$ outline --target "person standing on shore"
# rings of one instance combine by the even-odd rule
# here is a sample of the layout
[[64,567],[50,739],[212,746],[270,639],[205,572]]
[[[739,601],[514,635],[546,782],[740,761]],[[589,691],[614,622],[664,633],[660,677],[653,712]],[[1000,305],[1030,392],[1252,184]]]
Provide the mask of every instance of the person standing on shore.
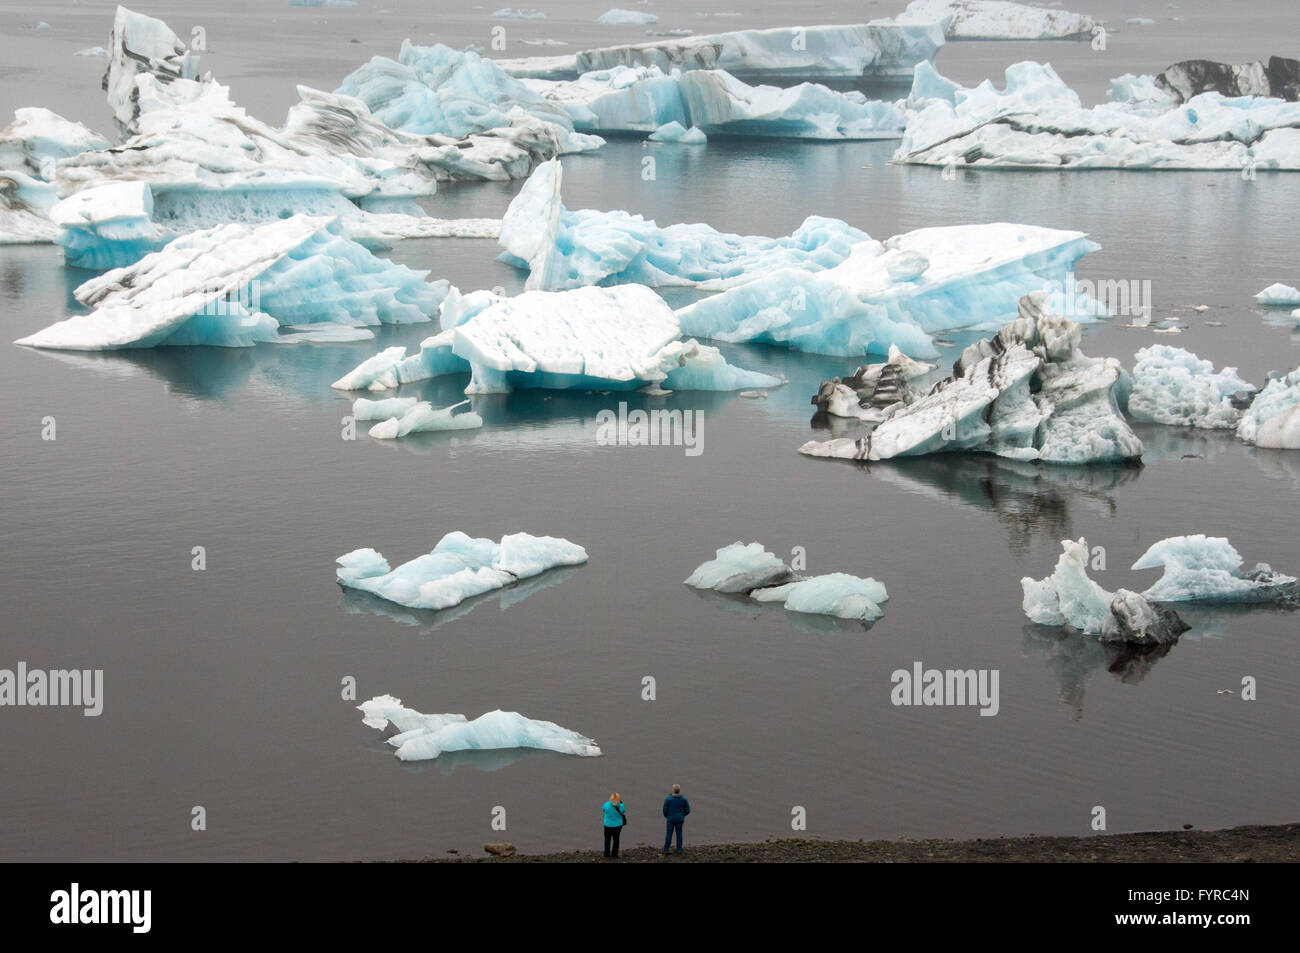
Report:
[[604,828],[604,857],[618,859],[619,843],[622,828],[626,823],[626,808],[619,794],[615,791],[602,806],[602,812]]
[[670,795],[666,797],[663,806],[663,814],[666,819],[667,825],[663,852],[668,854],[674,831],[676,836],[676,853],[682,853],[683,827],[684,820],[691,810],[689,801],[681,795],[681,788],[679,784],[674,784]]

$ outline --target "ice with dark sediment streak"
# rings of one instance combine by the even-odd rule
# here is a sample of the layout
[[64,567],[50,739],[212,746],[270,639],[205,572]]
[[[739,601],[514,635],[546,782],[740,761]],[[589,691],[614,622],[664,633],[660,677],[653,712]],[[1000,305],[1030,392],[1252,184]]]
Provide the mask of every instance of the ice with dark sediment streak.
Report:
[[1134,461],[1141,457],[1143,447],[1118,407],[1127,387],[1127,375],[1114,358],[1090,358],[1079,350],[1081,327],[1076,323],[1048,312],[1049,296],[1040,292],[1022,298],[1019,317],[992,337],[966,348],[950,376],[938,382],[924,397],[890,406],[877,426],[867,436],[807,442],[799,450],[806,455],[865,461],[943,452],[988,452],[1013,459],[1069,464]]
[[398,733],[387,739],[387,743],[396,748],[395,756],[402,761],[432,760],[447,752],[531,748],[585,757],[600,756],[601,750],[593,739],[551,722],[528,718],[518,713],[494,710],[469,721],[463,714],[424,714],[403,706],[401,700],[389,695],[380,695],[356,707],[363,712],[363,724],[382,731],[391,723]]
[[810,402],[820,411],[835,417],[874,421],[882,420],[885,410],[897,403],[907,403],[921,396],[912,382],[934,371],[935,365],[911,360],[895,346],[890,349],[886,362],[859,366],[853,374],[844,378],[835,377],[823,382]]
[[1242,557],[1226,538],[1198,534],[1167,538],[1152,545],[1132,566],[1133,570],[1164,568],[1163,576],[1143,593],[1150,600],[1162,602],[1230,603],[1270,603],[1293,607],[1300,605],[1300,591],[1296,578],[1273,570],[1268,564],[1260,563],[1250,570],[1245,569]]

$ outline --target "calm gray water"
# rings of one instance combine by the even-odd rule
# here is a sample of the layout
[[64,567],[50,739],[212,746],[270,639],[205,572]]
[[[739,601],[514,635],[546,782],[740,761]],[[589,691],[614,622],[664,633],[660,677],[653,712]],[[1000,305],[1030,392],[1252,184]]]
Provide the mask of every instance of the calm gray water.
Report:
[[[806,807],[809,834],[830,839],[1088,832],[1093,805],[1107,807],[1110,831],[1293,821],[1300,790],[1297,617],[1276,612],[1185,611],[1195,628],[1163,658],[1125,665],[1090,641],[1028,626],[1020,608],[1020,576],[1049,573],[1063,538],[1083,535],[1109,553],[1103,586],[1144,588],[1154,576],[1125,569],[1155,539],[1188,532],[1228,536],[1246,558],[1296,572],[1300,454],[1250,449],[1230,437],[1144,427],[1145,468],[1037,468],[960,455],[867,467],[800,458],[816,383],[853,363],[759,347],[725,348],[732,360],[791,379],[765,402],[720,395],[674,395],[668,405],[704,411],[705,452],[596,446],[594,416],[616,397],[538,392],[474,399],[484,430],[383,443],[339,438],[349,401],[327,384],[383,345],[417,345],[429,326],[410,326],[355,345],[56,354],[0,345],[4,616],[1,664],[105,669],[105,713],[93,719],[71,709],[0,708],[0,857],[9,860],[386,859],[469,850],[503,837],[530,851],[595,845],[599,802],[618,789],[631,806],[631,842],[658,838],[658,800],[678,780],[694,804],[687,837],[717,842],[788,835],[792,807]],[[1079,277],[1151,280],[1157,317],[1180,316],[1192,326],[1175,338],[1103,324],[1088,329],[1085,350],[1125,360],[1147,343],[1176,343],[1253,378],[1300,363],[1300,334],[1252,308],[1251,294],[1277,279],[1296,284],[1300,175],[982,172],[944,181],[938,170],[887,165],[892,145],[711,142],[704,150],[657,146],[658,181],[640,181],[641,143],[616,140],[596,154],[565,159],[568,206],[616,208],[754,234],[786,234],[810,213],[837,215],[879,237],[923,226],[1006,219],[1087,230],[1104,248],[1081,262]],[[275,3],[141,6],[182,32],[203,23],[213,52],[203,61],[256,116],[280,117],[298,81],[328,88],[369,54],[395,52],[403,36],[462,45],[487,34],[490,7],[366,2],[353,10],[297,10]],[[957,44],[940,55],[940,69],[971,82],[1020,58],[1050,59],[1086,96],[1099,97],[1109,76],[1199,54],[1239,60],[1275,53],[1272,38],[1300,36],[1293,4],[1078,4],[1083,12],[1158,18],[1155,27],[1122,27],[1105,55],[1076,44]],[[335,557],[362,545],[408,560],[454,529],[492,538],[518,530],[567,536],[589,548],[590,563],[437,616],[344,595],[332,579]],[[106,130],[97,61],[70,52],[106,41],[112,3],[6,4],[0,14],[4,58],[0,111],[38,103]],[[717,548],[738,539],[808,552],[809,570],[875,575],[890,588],[885,618],[868,631],[695,593],[680,581]],[[424,712],[521,711],[595,736],[606,755],[595,760],[515,753],[402,765],[339,692],[352,675],[362,699],[388,691]],[[8,341],[65,316],[84,273],[65,269],[55,247],[0,248],[0,318]],[[1001,713],[989,719],[968,708],[894,708],[889,674],[918,660],[931,667],[1000,669]],[[466,288],[523,285],[487,240],[405,242],[391,256]],[[656,3],[661,25],[714,29],[862,19],[861,4],[731,5],[746,17],[696,20],[688,5]],[[596,28],[602,3],[539,4],[552,19],[506,28],[586,44],[639,38],[639,28]],[[450,188],[429,206],[443,215],[500,215],[518,184]],[[458,399],[463,377],[403,389],[442,406]],[[1247,674],[1260,680],[1254,704],[1227,693]],[[193,806],[207,808],[208,830],[190,830]],[[57,418],[58,440],[39,439],[44,416]],[[195,545],[207,547],[207,571],[190,570]],[[489,828],[495,806],[507,808],[507,832]],[[645,675],[657,679],[657,701],[640,700]]]

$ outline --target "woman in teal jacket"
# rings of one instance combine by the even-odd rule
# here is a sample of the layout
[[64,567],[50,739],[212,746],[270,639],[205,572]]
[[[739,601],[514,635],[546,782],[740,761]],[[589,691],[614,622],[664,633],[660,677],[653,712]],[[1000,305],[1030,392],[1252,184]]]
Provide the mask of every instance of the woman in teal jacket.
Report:
[[604,827],[604,857],[609,858],[618,858],[619,841],[622,828],[626,823],[626,808],[619,794],[616,792],[611,794],[609,799],[602,806],[602,812]]

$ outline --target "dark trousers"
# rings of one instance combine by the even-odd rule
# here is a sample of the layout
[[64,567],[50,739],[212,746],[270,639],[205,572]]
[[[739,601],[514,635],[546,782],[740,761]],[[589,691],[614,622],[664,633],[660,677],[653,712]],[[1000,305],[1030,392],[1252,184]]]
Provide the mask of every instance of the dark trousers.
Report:
[[667,822],[667,826],[664,847],[665,851],[669,850],[671,840],[675,830],[676,838],[676,850],[682,851],[683,825],[683,820],[679,819],[675,820],[669,819]]
[[604,856],[609,857],[617,857],[619,849],[619,841],[621,833],[621,826],[615,827],[604,826]]

